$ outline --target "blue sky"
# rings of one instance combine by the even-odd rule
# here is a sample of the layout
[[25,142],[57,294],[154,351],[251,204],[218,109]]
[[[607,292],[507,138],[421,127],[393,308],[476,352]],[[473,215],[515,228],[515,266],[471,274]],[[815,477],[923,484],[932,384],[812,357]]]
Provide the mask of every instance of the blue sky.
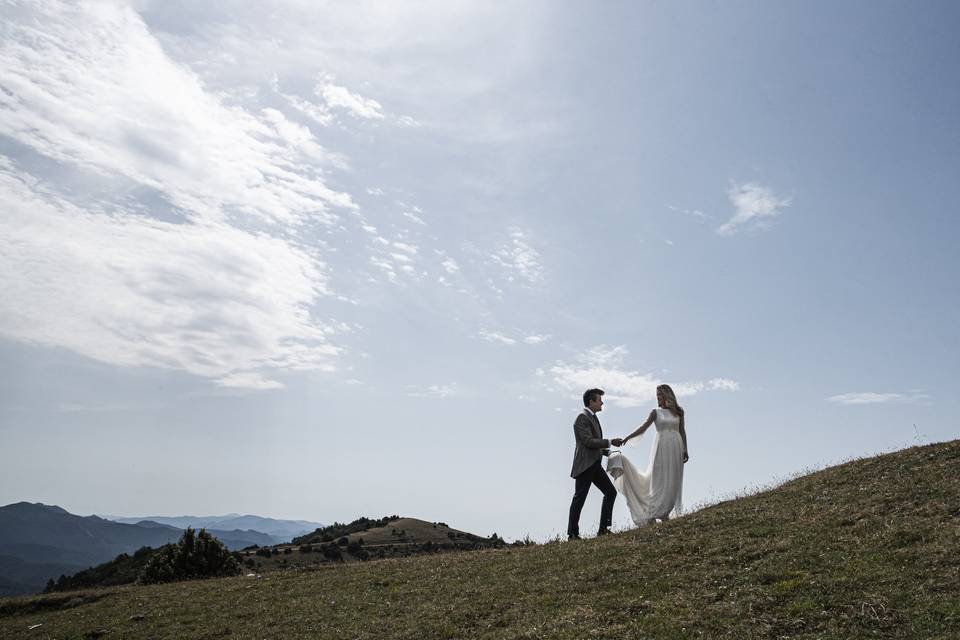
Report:
[[[400,513],[483,533],[543,538],[563,532],[571,492],[572,426],[584,387],[606,389],[606,434],[624,435],[645,417],[658,382],[674,384],[688,413],[691,460],[686,469],[685,503],[702,504],[846,458],[957,436],[958,323],[955,183],[960,161],[959,11],[953,3],[807,2],[655,3],[421,3],[6,3],[0,13],[0,502],[43,501],[83,514],[166,515],[238,512],[324,521]],[[627,454],[645,464],[649,441],[640,440]],[[599,515],[595,495],[584,510],[584,528]]]

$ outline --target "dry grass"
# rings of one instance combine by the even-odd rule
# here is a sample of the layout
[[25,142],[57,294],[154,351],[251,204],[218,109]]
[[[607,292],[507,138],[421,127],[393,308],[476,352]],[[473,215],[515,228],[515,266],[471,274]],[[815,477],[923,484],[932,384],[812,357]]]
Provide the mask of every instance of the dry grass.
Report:
[[960,440],[848,463],[793,480],[768,492],[722,503],[669,523],[592,540],[497,550],[445,554],[266,574],[262,579],[235,578],[146,587],[117,588],[69,595],[75,600],[46,596],[0,601],[0,637],[7,638],[112,638],[765,638],[960,638]]

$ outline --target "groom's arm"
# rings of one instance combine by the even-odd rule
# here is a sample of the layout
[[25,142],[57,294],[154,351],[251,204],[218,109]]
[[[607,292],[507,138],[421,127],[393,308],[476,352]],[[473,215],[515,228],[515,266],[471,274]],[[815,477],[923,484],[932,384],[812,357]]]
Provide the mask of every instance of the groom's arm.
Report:
[[592,427],[587,418],[581,413],[575,421],[574,426],[575,437],[578,444],[587,448],[596,449],[604,449],[609,448],[610,444],[607,439],[593,437]]

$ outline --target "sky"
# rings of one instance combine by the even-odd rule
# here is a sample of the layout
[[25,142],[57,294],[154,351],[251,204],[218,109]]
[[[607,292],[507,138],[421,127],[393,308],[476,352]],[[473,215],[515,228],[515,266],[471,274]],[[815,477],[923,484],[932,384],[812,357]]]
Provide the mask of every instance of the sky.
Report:
[[[655,385],[669,382],[685,407],[691,460],[685,467],[684,502],[691,510],[852,458],[958,437],[956,383],[960,369],[956,180],[960,172],[960,7],[950,2],[471,2],[7,1],[0,10],[0,502],[43,501],[82,515],[208,515],[232,512],[329,522],[396,514],[438,521],[478,534],[542,540],[563,534],[572,491],[573,423],[588,387],[605,389],[604,434],[626,436],[655,405]],[[592,491],[580,523],[586,532],[599,521],[600,492]],[[642,467],[648,462],[650,435],[624,449]],[[622,499],[615,508],[616,526],[630,526]]]

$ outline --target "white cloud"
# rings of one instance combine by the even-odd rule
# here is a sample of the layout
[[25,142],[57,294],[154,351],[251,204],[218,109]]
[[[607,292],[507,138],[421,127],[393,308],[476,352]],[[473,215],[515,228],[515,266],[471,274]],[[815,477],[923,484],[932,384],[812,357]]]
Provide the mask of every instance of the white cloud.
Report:
[[522,342],[529,345],[536,345],[541,344],[550,339],[550,335],[533,334],[525,336],[521,338],[516,338],[506,334],[485,329],[481,329],[478,335],[486,341],[512,346]]
[[216,382],[218,386],[265,390],[281,388],[284,386],[279,382],[267,379],[256,373],[245,372],[230,374],[219,379]]
[[918,390],[904,393],[855,392],[836,395],[829,397],[828,401],[839,404],[848,405],[881,404],[893,403],[908,404],[924,403],[931,399],[929,395]]
[[269,372],[303,369],[333,370],[340,349],[331,342],[338,323],[321,322],[312,316],[313,305],[330,293],[322,243],[305,244],[299,231],[309,225],[337,225],[337,209],[357,210],[350,196],[327,187],[324,175],[328,167],[344,168],[345,161],[319,144],[308,128],[287,119],[279,110],[231,106],[232,95],[255,96],[256,90],[211,91],[193,71],[171,60],[134,10],[122,4],[20,3],[5,6],[0,43],[0,133],[18,147],[18,163],[0,156],[0,262],[3,270],[0,333],[13,339],[68,348],[89,357],[123,366],[149,366],[178,369],[215,380],[219,385],[261,389],[279,387]]
[[507,271],[507,280],[512,282],[519,277],[529,285],[537,284],[543,280],[543,268],[540,262],[540,254],[528,243],[528,235],[520,229],[514,228],[509,231],[509,240],[501,245],[497,252],[489,257]]
[[[281,94],[288,102],[292,106],[322,126],[329,126],[337,123],[337,114],[343,114],[355,119],[366,120],[384,120],[383,106],[376,100],[364,97],[351,91],[345,87],[334,83],[335,78],[330,74],[322,74],[318,83],[314,86],[313,93],[321,102],[316,103],[295,95]],[[368,193],[375,193],[368,189]]]
[[778,196],[768,187],[752,183],[742,184],[732,183],[728,193],[729,198],[734,207],[735,213],[729,220],[719,227],[717,231],[722,235],[731,235],[745,225],[760,228],[767,226],[776,217],[782,214],[783,209],[790,206],[791,199]]
[[458,394],[458,388],[454,382],[449,384],[439,384],[431,385],[425,388],[420,388],[411,386],[407,387],[408,390],[405,395],[416,397],[447,398]]
[[[552,384],[559,388],[578,395],[588,388],[597,387],[605,389],[605,399],[620,407],[632,407],[654,403],[656,396],[656,387],[665,382],[653,374],[624,369],[624,362],[629,354],[625,346],[611,347],[601,344],[577,356],[574,363],[558,362],[548,369]],[[708,383],[698,382],[669,382],[678,397],[692,396],[705,390],[735,391],[740,388],[736,382],[716,377]]]
[[403,216],[416,223],[422,225],[426,225],[426,223],[421,217],[414,213],[410,211],[405,211],[401,213]]
[[423,210],[416,206],[409,207],[402,203],[398,203],[402,209],[401,214],[408,219],[420,225],[426,225],[426,223],[421,216]]
[[[560,127],[547,100],[504,101],[498,97],[499,88],[523,84],[542,63],[548,32],[544,29],[547,6],[540,3],[505,5],[473,1],[419,0],[414,3],[396,3],[368,0],[346,3],[294,0],[278,2],[190,2],[186,0],[133,0],[166,49],[210,82],[223,83],[225,92],[239,85],[265,89],[281,86],[306,98],[315,83],[321,96],[308,98],[328,123],[358,125],[388,136],[387,122],[404,135],[450,136],[460,142],[487,145],[557,135]],[[334,112],[327,104],[327,98],[339,105]],[[272,82],[279,69],[283,82]],[[398,112],[391,112],[387,105],[397,105]],[[328,84],[343,90],[325,89]]]
[[326,74],[314,88],[314,94],[323,99],[328,109],[333,110],[340,110],[355,118],[383,120],[384,116],[381,104],[374,99],[366,98],[350,91],[346,87],[334,84],[335,77]]
[[[331,207],[353,208],[351,197],[328,188],[320,176],[326,153],[305,129],[289,122],[276,110],[254,113],[225,105],[220,97],[207,91],[195,74],[171,61],[131,7],[104,3],[93,6],[51,3],[21,3],[15,19],[5,19],[0,61],[4,91],[0,91],[0,132],[50,159],[102,176],[123,179],[144,188],[154,189],[188,217],[214,221],[246,215],[270,223],[296,223],[308,220],[334,221]],[[330,163],[340,162],[331,154]]]
[[739,391],[740,387],[738,382],[729,379],[721,378],[715,378],[708,381],[707,388],[711,390]]
[[690,215],[700,219],[702,223],[702,221],[708,217],[705,213],[699,210],[695,209],[686,209],[682,208],[672,205],[667,205],[668,209],[675,212],[682,213],[686,215]]
[[393,246],[403,251],[407,252],[411,254],[416,254],[420,251],[417,246],[411,244],[394,241]]
[[217,380],[220,385],[263,389],[281,386],[265,377],[271,371],[308,369],[333,370],[339,349],[330,342],[336,329],[311,317],[310,308],[327,290],[323,263],[282,239],[246,232],[221,223],[196,224],[164,222],[145,217],[80,208],[41,187],[7,160],[0,161],[0,272],[0,334],[28,343],[63,347],[98,360],[122,366],[147,366],[176,369]]
[[388,261],[376,256],[370,256],[370,263],[384,273],[390,282],[397,282],[397,274],[394,265]]
[[487,341],[507,345],[514,345],[518,342],[515,339],[498,332],[494,332],[483,329],[479,333],[480,337]]
[[460,268],[458,264],[454,259],[450,257],[446,257],[441,264],[444,269],[450,274],[454,274],[459,272]]
[[317,104],[309,101],[298,96],[282,94],[290,105],[322,126],[331,126],[334,122],[334,114],[323,104]]

